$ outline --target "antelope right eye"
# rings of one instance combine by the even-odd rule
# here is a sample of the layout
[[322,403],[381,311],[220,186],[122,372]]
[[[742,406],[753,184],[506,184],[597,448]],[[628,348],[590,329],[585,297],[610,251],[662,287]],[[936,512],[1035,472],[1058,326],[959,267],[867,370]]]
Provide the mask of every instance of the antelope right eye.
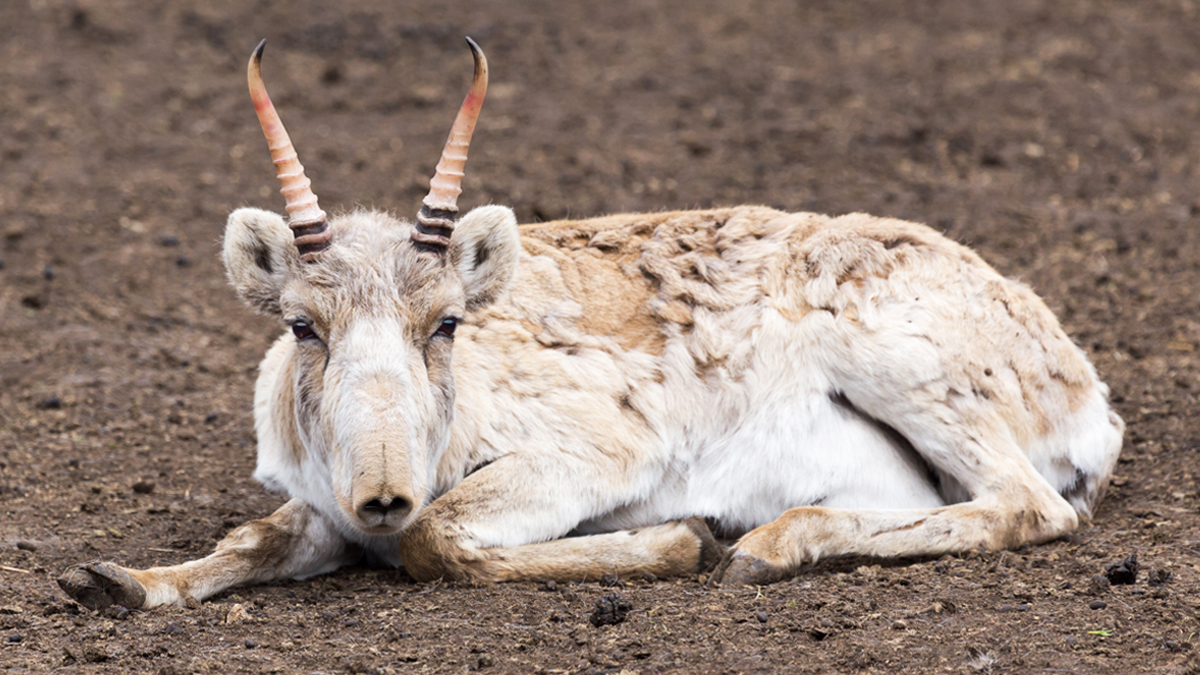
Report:
[[296,338],[301,341],[315,338],[315,334],[308,322],[301,320],[296,320],[291,325],[292,331]]

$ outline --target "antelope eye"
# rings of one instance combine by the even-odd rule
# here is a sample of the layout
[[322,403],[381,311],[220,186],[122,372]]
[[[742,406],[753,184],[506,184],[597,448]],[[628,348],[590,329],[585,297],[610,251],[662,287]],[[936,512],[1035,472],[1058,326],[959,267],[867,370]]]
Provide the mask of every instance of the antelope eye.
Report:
[[435,335],[441,336],[452,339],[454,335],[457,326],[458,320],[452,317],[446,317],[441,323],[436,331]]
[[296,320],[291,323],[292,331],[296,338],[301,341],[316,338],[315,334],[308,322],[301,320]]

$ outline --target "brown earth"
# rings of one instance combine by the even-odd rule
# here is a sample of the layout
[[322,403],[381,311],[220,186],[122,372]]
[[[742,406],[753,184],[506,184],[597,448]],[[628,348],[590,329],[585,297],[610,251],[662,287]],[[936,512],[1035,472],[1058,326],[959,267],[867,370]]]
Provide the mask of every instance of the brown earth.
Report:
[[[6,0],[0,6],[0,663],[8,672],[538,672],[1199,673],[1200,566],[1198,369],[1200,365],[1200,25],[1193,0],[772,2],[629,0],[584,4],[501,0],[486,3],[83,0]],[[254,446],[250,405],[255,366],[279,327],[248,314],[225,284],[217,253],[225,215],[237,206],[283,207],[244,85],[244,60],[261,36],[271,39],[263,69],[325,206],[363,204],[414,214],[471,70],[462,35],[471,34],[490,55],[493,84],[472,152],[463,204],[509,203],[522,220],[745,203],[840,214],[859,210],[925,222],[974,247],[1004,273],[1032,284],[1094,360],[1129,428],[1124,453],[1095,524],[1065,540],[1027,549],[882,566],[866,561],[822,565],[795,580],[757,589],[707,590],[697,578],[634,582],[616,590],[593,583],[480,588],[416,584],[399,571],[346,570],[314,580],[238,589],[195,608],[91,614],[65,599],[52,580],[71,563],[102,558],[141,568],[203,556],[227,530],[282,503],[251,480]],[[593,628],[588,619],[601,594],[621,591],[632,607],[624,623]],[[1133,552],[1143,567],[1134,584],[1105,587],[1092,578]]]

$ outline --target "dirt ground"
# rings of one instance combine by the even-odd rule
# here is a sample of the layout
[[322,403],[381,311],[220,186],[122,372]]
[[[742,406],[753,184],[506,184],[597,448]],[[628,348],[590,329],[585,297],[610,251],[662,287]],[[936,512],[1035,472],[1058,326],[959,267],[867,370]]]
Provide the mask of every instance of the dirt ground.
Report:
[[[1200,23],[1193,0],[762,2],[683,0],[420,2],[9,0],[0,5],[0,667],[8,672],[131,673],[271,672],[870,673],[1200,673],[1200,465],[1200,352]],[[1032,284],[1094,361],[1129,429],[1122,458],[1096,522],[1068,539],[1028,549],[895,564],[855,561],[823,564],[792,581],[755,589],[706,589],[699,578],[636,581],[624,585],[515,583],[486,588],[413,583],[402,571],[351,569],[313,580],[238,589],[191,609],[90,613],[66,599],[53,581],[71,563],[104,558],[140,568],[203,556],[226,531],[283,503],[255,483],[251,396],[257,362],[280,328],[245,311],[224,282],[217,246],[227,212],[243,204],[283,211],[270,161],[246,93],[244,63],[259,38],[269,38],[263,73],[327,210],[362,205],[414,214],[471,71],[462,35],[473,36],[489,54],[493,82],[471,153],[462,205],[508,203],[522,220],[747,203],[836,214],[861,211],[925,222],[978,249],[999,271]],[[596,628],[588,620],[599,597],[616,590],[633,607],[624,623]],[[1132,585],[1097,581],[1107,565],[1136,552],[1141,569]]]

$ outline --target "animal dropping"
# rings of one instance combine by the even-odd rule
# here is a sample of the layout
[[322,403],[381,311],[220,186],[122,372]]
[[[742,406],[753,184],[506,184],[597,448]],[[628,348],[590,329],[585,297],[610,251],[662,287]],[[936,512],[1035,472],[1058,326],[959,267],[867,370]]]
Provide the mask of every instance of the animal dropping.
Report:
[[[259,76],[261,44],[247,66],[251,96],[282,185],[287,216],[244,207],[229,216],[222,252],[229,280],[246,304],[281,324],[282,333],[261,364],[254,404],[258,449],[256,479],[291,498],[276,513],[233,529],[209,557],[141,571],[101,562],[71,567],[58,583],[87,607],[189,605],[237,584],[314,576],[360,560],[405,568],[415,579],[477,582],[660,577],[710,571],[710,584],[763,584],[794,575],[806,564],[833,556],[909,557],[1022,546],[1059,538],[1090,517],[1105,491],[1124,433],[1091,364],[1029,287],[1001,277],[975,253],[922,225],[860,214],[832,217],[751,206],[606,217],[521,225],[506,206],[481,206],[459,217],[457,203],[469,144],[487,87],[487,61],[469,38],[476,73],[414,222],[366,210],[326,215]],[[737,541],[724,550],[710,531]]]

